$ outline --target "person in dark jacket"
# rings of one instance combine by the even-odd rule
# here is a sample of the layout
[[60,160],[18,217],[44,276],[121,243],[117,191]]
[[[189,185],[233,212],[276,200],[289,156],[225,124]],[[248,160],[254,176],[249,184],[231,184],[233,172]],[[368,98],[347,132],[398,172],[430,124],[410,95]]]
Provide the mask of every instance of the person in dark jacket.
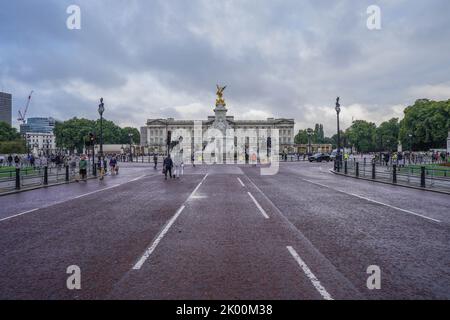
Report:
[[163,165],[163,171],[165,175],[165,179],[167,180],[167,172],[169,172],[170,178],[174,178],[172,176],[172,172],[173,162],[169,154],[164,160]]
[[154,166],[155,171],[157,168],[158,157],[156,153],[154,153],[153,158]]

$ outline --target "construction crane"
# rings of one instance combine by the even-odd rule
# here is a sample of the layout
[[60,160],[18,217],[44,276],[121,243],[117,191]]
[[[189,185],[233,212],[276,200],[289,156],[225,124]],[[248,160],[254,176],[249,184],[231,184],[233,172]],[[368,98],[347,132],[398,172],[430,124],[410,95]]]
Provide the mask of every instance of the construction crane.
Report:
[[20,122],[21,120],[24,125],[26,122],[26,114],[28,110],[28,109],[31,99],[33,92],[34,91],[31,91],[28,97],[28,99],[25,107],[23,112],[22,112],[19,110],[18,112],[19,116],[17,120]]

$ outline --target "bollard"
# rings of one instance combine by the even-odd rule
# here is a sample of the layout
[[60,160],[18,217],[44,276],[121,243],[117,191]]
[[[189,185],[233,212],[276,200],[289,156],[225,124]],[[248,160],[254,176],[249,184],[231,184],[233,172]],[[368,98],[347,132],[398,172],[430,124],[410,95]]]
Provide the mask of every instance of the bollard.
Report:
[[337,162],[335,158],[334,163],[334,171],[337,171]]
[[348,167],[347,160],[345,160],[344,163],[344,173],[347,174],[348,174]]
[[356,162],[355,175],[357,177],[359,177],[359,162]]
[[374,161],[372,164],[372,179],[376,180],[374,179],[376,179],[376,164]]
[[423,165],[421,168],[421,187],[424,188],[426,187],[425,178],[425,168]]
[[68,182],[69,180],[69,167],[67,164],[65,168],[66,169],[65,176],[65,181]]
[[20,168],[16,168],[15,172],[16,176],[15,183],[15,188],[16,190],[20,190]]
[[46,165],[44,168],[44,185],[48,185],[48,168]]
[[395,163],[393,166],[393,183],[397,183],[397,166]]

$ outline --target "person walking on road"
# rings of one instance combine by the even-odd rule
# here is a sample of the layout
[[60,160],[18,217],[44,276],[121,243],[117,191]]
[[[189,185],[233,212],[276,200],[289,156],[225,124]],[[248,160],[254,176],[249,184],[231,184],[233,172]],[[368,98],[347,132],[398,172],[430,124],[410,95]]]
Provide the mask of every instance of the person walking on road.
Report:
[[[79,163],[79,170],[80,178],[82,181],[86,181],[87,171],[87,165],[86,156],[84,155],[83,154]],[[78,182],[78,178],[76,181]]]
[[111,173],[111,175],[115,175],[117,173],[116,169],[117,165],[117,160],[115,156],[111,157],[111,158],[109,162]]
[[153,154],[154,169],[156,170],[157,168],[158,157],[156,153]]
[[167,180],[167,174],[169,171],[170,178],[173,178],[172,173],[173,162],[170,156],[170,154],[168,154],[168,156],[164,159],[163,166],[163,172],[165,175],[165,180]]

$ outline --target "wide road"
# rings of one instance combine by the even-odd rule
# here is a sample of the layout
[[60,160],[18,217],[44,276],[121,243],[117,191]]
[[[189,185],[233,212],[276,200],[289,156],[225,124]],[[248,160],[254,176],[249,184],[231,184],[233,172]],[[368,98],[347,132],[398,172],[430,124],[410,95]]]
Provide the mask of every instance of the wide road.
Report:
[[[159,170],[143,165],[125,165],[118,177],[107,177],[103,182],[94,180],[0,197],[0,299],[414,299],[450,299],[450,199],[448,195],[375,183],[336,176],[329,172],[330,164],[301,163],[281,163],[279,174],[262,177],[259,167],[222,165],[187,167],[181,179],[165,181]],[[66,285],[67,266],[78,265],[81,271],[81,290],[69,290]],[[374,265],[381,269],[381,288],[370,290],[367,286],[367,268]]]

